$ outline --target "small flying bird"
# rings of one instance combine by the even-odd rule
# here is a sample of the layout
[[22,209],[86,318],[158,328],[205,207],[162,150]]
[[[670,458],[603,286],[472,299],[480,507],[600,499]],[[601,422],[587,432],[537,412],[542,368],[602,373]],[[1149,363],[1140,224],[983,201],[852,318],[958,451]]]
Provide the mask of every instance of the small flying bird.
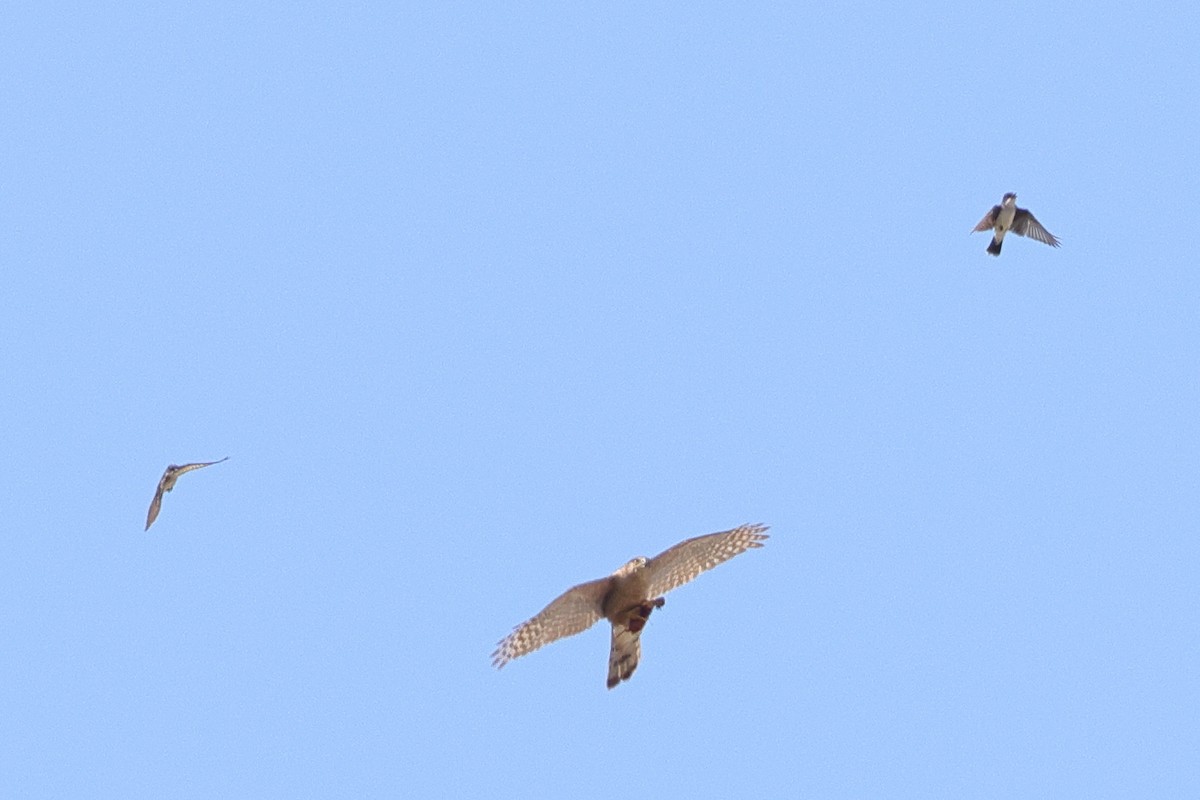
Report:
[[611,689],[632,676],[640,660],[640,635],[654,609],[663,607],[665,600],[661,595],[690,581],[703,572],[749,549],[762,547],[767,525],[751,524],[727,531],[692,538],[679,543],[653,558],[639,557],[633,559],[607,577],[575,586],[553,601],[534,617],[518,626],[500,642],[492,655],[494,666],[498,668],[555,640],[580,633],[602,619],[607,619],[612,625],[607,687]]
[[217,461],[209,462],[190,463],[182,466],[173,464],[168,466],[158,484],[154,498],[149,508],[145,530],[149,529],[159,514],[164,493],[172,491],[179,477],[188,472],[227,461],[230,457],[226,457]]
[[1060,247],[1060,241],[1045,229],[1028,210],[1016,207],[1016,194],[1009,192],[1004,195],[1000,205],[993,206],[971,233],[990,230],[994,231],[993,239],[987,249],[987,253],[998,257],[1006,233],[1010,231],[1018,235],[1031,238],[1054,247]]

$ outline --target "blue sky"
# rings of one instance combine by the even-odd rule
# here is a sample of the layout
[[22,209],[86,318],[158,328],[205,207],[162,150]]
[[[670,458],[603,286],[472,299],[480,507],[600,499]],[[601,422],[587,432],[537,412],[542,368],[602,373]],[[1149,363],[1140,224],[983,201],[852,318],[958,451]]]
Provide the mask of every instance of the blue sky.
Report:
[[[0,529],[0,795],[8,797],[606,797],[1182,797],[1200,792],[1197,580],[1200,464],[1197,228],[1200,12],[1186,4],[927,4],[898,8],[853,4],[347,4],[29,4],[9,10],[0,40],[3,161],[0,318]],[[604,689],[608,634],[601,626],[495,671],[488,662],[495,642],[566,588],[692,536],[761,520],[772,525],[770,542],[675,592],[647,628],[639,673],[611,692]],[[1064,242],[1058,250],[1014,236],[994,260],[970,228],[1009,190]],[[156,482],[168,462],[231,459],[182,479],[149,534],[141,529]]]

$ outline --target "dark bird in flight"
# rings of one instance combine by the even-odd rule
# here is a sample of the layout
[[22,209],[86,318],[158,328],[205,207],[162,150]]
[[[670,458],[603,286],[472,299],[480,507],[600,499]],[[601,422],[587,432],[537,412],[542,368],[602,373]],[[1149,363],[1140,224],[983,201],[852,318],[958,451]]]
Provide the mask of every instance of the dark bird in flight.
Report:
[[992,241],[986,251],[993,256],[999,256],[1006,232],[1011,232],[1024,237],[1029,237],[1053,247],[1060,247],[1059,239],[1047,231],[1028,210],[1016,207],[1016,193],[1005,193],[1000,205],[993,206],[972,231],[972,233],[990,230],[994,232]]
[[149,508],[145,530],[149,529],[159,514],[164,493],[172,491],[179,477],[188,472],[227,461],[229,456],[220,460],[212,462],[189,463],[181,466],[173,464],[168,466],[158,484],[154,498]]

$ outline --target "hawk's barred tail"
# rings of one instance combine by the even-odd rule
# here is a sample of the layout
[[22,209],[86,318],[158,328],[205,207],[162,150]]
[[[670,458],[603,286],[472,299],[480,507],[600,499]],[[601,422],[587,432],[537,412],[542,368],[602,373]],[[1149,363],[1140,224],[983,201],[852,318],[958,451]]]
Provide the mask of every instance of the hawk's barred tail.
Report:
[[646,601],[631,611],[627,624],[613,624],[607,688],[612,689],[619,683],[630,678],[636,669],[640,660],[640,634],[654,609],[663,607],[665,599],[660,597],[653,600]]
[[640,659],[640,632],[635,632],[624,625],[614,624],[612,628],[612,636],[607,683],[607,688],[612,689],[621,682],[630,678],[638,666]]

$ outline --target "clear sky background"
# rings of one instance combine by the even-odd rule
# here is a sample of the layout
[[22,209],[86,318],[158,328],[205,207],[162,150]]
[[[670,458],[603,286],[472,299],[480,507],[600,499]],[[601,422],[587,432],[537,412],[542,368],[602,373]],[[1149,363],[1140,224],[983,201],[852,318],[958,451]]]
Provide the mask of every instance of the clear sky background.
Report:
[[[0,282],[0,797],[572,797],[1179,797],[1200,794],[1199,429],[1200,13],[1194,4],[732,3],[308,4],[40,3],[8,8],[0,37]],[[693,536],[756,521],[771,524],[771,541],[675,592],[648,627],[638,674],[611,692],[604,688],[609,633],[602,625],[494,671],[488,658],[497,640],[568,587]],[[1009,190],[1064,242],[1059,250],[1012,236],[997,260],[970,228]],[[165,465],[226,457],[229,462],[183,477],[148,534],[144,514]]]

